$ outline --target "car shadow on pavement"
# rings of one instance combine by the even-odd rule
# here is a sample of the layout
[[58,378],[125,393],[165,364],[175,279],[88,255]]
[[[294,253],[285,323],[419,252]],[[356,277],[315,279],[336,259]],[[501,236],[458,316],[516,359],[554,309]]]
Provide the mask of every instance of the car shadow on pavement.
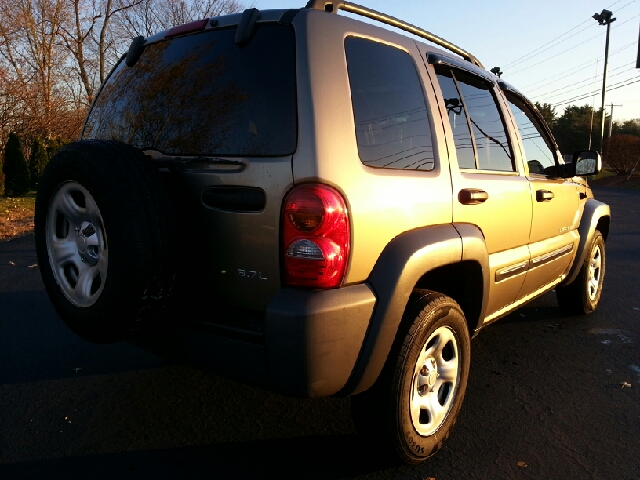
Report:
[[34,291],[0,292],[0,384],[11,384],[131,371],[147,368],[153,368],[166,364],[165,360],[125,342],[103,345],[86,342],[73,333],[56,314],[44,290]]
[[351,478],[391,469],[395,478],[406,469],[409,474],[411,467],[397,466],[374,455],[356,434],[318,436],[226,443],[210,445],[130,452],[99,454],[22,463],[0,466],[0,471],[5,479],[61,479],[76,478],[109,479],[150,478],[161,479],[216,478],[251,479],[263,478],[296,479]]

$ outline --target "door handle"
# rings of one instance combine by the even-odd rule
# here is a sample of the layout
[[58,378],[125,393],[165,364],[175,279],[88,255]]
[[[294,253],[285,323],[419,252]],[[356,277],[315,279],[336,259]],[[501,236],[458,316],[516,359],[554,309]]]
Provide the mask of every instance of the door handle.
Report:
[[537,190],[536,193],[536,201],[539,202],[545,202],[549,201],[554,198],[554,193],[550,191],[544,190]]
[[469,188],[460,190],[458,197],[459,202],[464,205],[476,205],[485,202],[489,197],[488,193],[480,189],[475,189]]

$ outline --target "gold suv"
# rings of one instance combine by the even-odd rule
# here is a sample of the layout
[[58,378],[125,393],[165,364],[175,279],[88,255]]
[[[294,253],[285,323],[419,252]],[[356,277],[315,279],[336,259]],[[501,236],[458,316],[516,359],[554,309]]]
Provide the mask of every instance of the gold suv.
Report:
[[[473,55],[425,30],[347,1],[313,0],[303,9],[255,10],[185,24],[147,38],[138,37],[105,81],[87,117],[80,140],[62,149],[49,164],[39,189],[36,207],[36,243],[44,284],[60,317],[83,338],[97,342],[142,339],[149,348],[160,337],[163,348],[242,380],[290,395],[307,397],[351,395],[355,426],[409,463],[418,463],[434,453],[447,438],[462,404],[469,374],[471,339],[483,327],[554,287],[561,308],[571,314],[590,314],[600,302],[605,268],[605,245],[610,223],[610,207],[596,200],[583,177],[599,172],[600,156],[594,151],[574,152],[572,163],[564,163],[553,138],[536,108],[518,91],[485,69]],[[338,10],[359,14],[408,34],[338,15]]]

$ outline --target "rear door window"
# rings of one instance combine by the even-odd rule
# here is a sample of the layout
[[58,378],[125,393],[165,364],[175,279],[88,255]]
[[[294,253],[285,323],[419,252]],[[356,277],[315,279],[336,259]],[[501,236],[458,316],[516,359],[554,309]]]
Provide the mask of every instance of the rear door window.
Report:
[[443,96],[454,138],[459,167],[465,169],[474,169],[510,172],[515,171],[515,163],[506,128],[500,110],[493,93],[493,88],[491,83],[473,74],[444,65],[435,65],[436,72]]
[[85,124],[83,137],[118,140],[140,148],[157,150],[165,154],[184,155],[257,156],[280,156],[295,153],[297,137],[295,55],[295,36],[292,26],[261,24],[249,44],[241,48],[235,44],[235,29],[210,30],[148,45],[136,65],[128,68],[123,61],[116,67],[98,96]]
[[356,37],[348,37],[345,41],[345,46],[359,157],[364,164],[373,167],[395,169],[432,170],[435,165],[431,129],[421,82],[413,59],[407,52],[391,46],[370,40]]

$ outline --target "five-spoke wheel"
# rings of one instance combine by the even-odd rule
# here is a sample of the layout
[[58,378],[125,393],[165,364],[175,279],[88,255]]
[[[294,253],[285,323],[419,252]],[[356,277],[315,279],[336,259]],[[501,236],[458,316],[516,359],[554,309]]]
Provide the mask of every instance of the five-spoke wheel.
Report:
[[605,246],[604,239],[600,231],[595,230],[589,249],[578,274],[571,284],[556,286],[556,294],[560,307],[566,314],[573,315],[582,315],[591,313],[597,308],[602,294],[602,290],[605,271]]
[[59,186],[51,198],[45,229],[47,250],[52,272],[62,291],[69,301],[79,307],[87,307],[93,305],[100,296],[106,280],[108,260],[107,238],[101,213],[93,197],[83,186],[76,182],[68,181]]
[[589,259],[589,263],[587,277],[587,289],[590,300],[594,302],[599,295],[601,286],[601,278],[603,270],[602,268],[603,264],[603,253],[599,244],[595,244]]
[[122,340],[132,332],[157,324],[172,294],[177,270],[178,236],[170,197],[149,157],[133,147],[118,142],[93,140],[75,142],[60,149],[47,165],[40,184],[36,200],[35,225],[36,251],[44,285],[57,313],[68,326],[85,340],[103,343]]
[[442,424],[451,407],[456,393],[456,389],[460,379],[458,341],[454,332],[447,326],[441,326],[430,335],[420,353],[414,368],[413,383],[410,400],[410,412],[413,425],[419,435],[425,436],[433,434]]

